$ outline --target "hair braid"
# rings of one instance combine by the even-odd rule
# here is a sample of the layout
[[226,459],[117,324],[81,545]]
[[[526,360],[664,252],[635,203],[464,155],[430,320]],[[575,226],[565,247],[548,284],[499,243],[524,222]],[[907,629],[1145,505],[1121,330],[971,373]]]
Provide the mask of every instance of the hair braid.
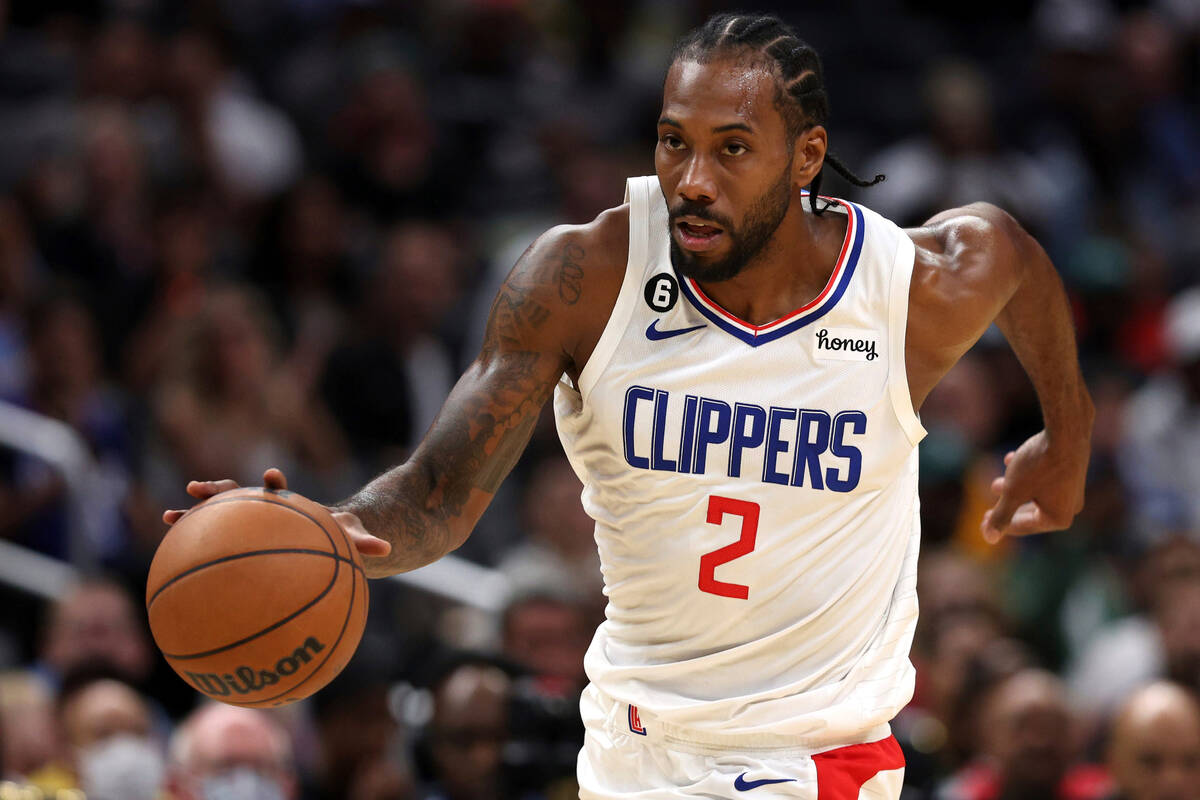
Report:
[[[720,14],[710,17],[704,25],[690,32],[676,42],[671,55],[671,64],[682,58],[705,63],[719,56],[733,55],[765,64],[776,76],[776,105],[784,119],[789,135],[794,138],[813,125],[824,124],[829,114],[829,105],[820,58],[817,52],[776,16],[757,14]],[[868,181],[858,177],[837,157],[827,151],[824,162],[852,184],[861,187],[873,186],[886,178],[881,173]],[[813,179],[810,186],[810,208],[819,215],[823,210],[817,204],[824,168]]]

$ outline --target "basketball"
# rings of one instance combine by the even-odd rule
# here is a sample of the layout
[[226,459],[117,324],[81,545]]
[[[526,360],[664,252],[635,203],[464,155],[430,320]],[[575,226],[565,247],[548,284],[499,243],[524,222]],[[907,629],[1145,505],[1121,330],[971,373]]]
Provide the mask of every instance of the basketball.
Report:
[[146,586],[146,606],[153,638],[170,665],[187,683],[206,696],[232,705],[268,707],[284,705],[311,695],[331,681],[348,663],[363,633],[368,607],[367,581],[359,554],[325,507],[289,491],[243,488],[219,494],[195,506],[168,530],[152,561]]

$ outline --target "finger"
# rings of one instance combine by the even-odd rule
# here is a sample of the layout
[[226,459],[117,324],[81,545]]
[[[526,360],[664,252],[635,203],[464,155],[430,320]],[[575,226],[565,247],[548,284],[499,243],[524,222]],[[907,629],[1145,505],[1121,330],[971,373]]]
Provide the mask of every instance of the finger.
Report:
[[391,550],[391,543],[368,533],[358,516],[350,512],[342,511],[333,512],[334,519],[346,533],[359,552],[365,556],[381,557],[389,554]]
[[1006,533],[1019,536],[1043,533],[1068,527],[1069,522],[1065,523],[1043,508],[1035,501],[1029,501],[1016,510]]
[[1000,495],[1003,493],[1006,483],[1004,476],[1000,476],[991,481],[990,488],[993,494]]
[[186,490],[188,494],[198,499],[206,499],[222,492],[228,491],[239,487],[236,481],[229,479],[215,481],[192,481],[187,484]]
[[1005,456],[1003,462],[1006,467],[1010,464],[1015,457],[1016,454],[1015,451],[1009,451]]
[[984,513],[981,525],[981,532],[985,541],[989,544],[996,544],[1004,537],[1002,532],[993,527],[991,520],[992,520],[993,512],[989,510]]
[[278,491],[287,489],[287,480],[285,475],[280,469],[272,467],[266,470],[263,475],[264,486],[268,489]]
[[167,525],[173,525],[187,512],[183,510],[168,510],[163,513],[162,518]]
[[387,541],[366,533],[354,532],[348,532],[350,539],[360,554],[364,556],[381,557],[388,555],[391,551],[391,544]]
[[1005,491],[1001,493],[996,503],[989,511],[985,513],[982,525],[985,539],[991,542],[998,541],[1010,524],[1012,516],[1018,505],[1013,499],[1010,487],[1006,484]]

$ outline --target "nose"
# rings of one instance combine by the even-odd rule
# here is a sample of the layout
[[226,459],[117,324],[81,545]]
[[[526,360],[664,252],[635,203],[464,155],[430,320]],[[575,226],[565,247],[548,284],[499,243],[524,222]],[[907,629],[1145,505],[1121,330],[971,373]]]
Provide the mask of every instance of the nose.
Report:
[[683,199],[692,202],[710,204],[717,199],[717,188],[711,172],[711,167],[707,158],[699,154],[695,154],[690,157],[685,165],[677,190],[678,195]]

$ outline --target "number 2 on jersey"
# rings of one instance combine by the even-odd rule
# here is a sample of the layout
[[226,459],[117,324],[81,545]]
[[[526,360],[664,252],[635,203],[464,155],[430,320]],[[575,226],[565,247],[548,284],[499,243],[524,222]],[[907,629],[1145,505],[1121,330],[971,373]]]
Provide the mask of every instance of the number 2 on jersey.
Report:
[[706,523],[720,526],[726,514],[742,517],[740,537],[737,541],[701,556],[698,583],[699,590],[713,594],[738,599],[748,599],[749,587],[745,585],[720,581],[715,576],[716,567],[752,552],[754,548],[759,519],[760,507],[757,503],[720,496],[712,495],[709,499]]

